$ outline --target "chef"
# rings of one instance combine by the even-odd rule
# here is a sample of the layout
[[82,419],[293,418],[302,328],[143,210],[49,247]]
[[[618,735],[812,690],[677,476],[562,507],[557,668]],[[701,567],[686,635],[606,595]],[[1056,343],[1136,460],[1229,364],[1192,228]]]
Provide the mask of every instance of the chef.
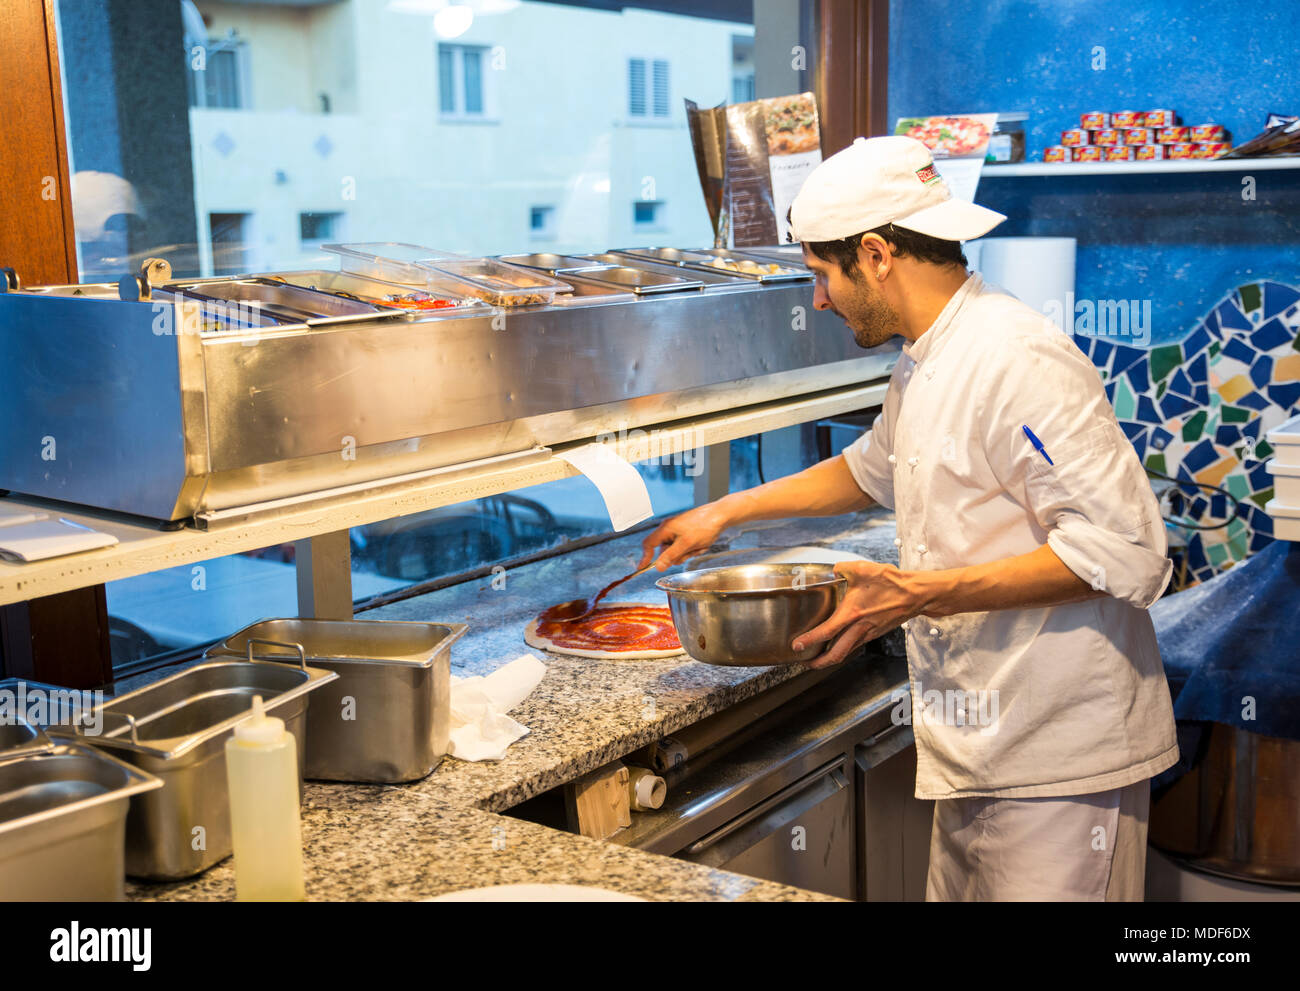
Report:
[[828,650],[812,666],[840,664],[859,643],[905,627],[910,685],[910,717],[917,748],[916,797],[935,800],[927,889],[929,900],[1142,900],[1150,779],[1178,760],[1171,702],[1148,609],[1164,591],[1172,570],[1158,504],[1132,446],[1121,432],[1095,367],[1048,318],[968,273],[960,242],[984,236],[1005,217],[951,197],[924,144],[898,136],[863,139],[825,161],[809,176],[790,210],[792,230],[815,277],[814,306],[838,313],[863,349],[902,337],[902,351],[874,426],[840,454],[806,470],[691,510],[662,524],[645,541],[645,558],[662,570],[710,546],[724,529],[751,521],[840,514],[879,504],[896,512],[899,566],[862,561],[836,565],[848,586],[841,604],[826,622],[796,639],[794,648],[825,640]]

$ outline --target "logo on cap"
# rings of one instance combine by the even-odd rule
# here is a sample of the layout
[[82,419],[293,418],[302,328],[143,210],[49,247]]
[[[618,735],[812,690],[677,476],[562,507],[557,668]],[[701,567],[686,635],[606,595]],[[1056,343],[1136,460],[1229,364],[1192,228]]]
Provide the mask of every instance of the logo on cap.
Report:
[[917,177],[923,184],[928,185],[940,180],[940,176],[937,172],[933,163],[929,163],[916,171]]

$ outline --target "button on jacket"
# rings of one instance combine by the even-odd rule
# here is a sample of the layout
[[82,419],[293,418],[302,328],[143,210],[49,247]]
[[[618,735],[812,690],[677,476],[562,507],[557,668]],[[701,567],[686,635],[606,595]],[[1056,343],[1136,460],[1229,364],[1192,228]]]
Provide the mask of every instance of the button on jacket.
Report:
[[[1030,553],[1046,542],[1073,573],[1107,595],[1069,604],[917,618],[907,624],[911,717],[917,744],[917,798],[1070,796],[1113,789],[1153,776],[1176,762],[1178,754],[1171,701],[1147,607],[1159,598],[1172,572],[1160,510],[1140,462],[1118,425],[1096,368],[1052,322],[972,274],[924,335],[905,345],[879,415],[871,430],[843,452],[852,475],[864,492],[895,512],[902,570],[947,570]],[[1038,451],[1023,430],[1027,425],[1047,453]]]

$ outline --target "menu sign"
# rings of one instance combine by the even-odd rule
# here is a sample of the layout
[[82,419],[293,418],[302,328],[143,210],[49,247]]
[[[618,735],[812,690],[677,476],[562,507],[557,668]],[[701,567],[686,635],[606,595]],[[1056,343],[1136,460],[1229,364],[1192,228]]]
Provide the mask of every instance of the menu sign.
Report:
[[692,101],[685,101],[702,186],[715,233],[714,247],[738,247],[783,243],[789,239],[787,212],[808,174],[821,162],[819,119],[814,94],[808,93],[700,110]]

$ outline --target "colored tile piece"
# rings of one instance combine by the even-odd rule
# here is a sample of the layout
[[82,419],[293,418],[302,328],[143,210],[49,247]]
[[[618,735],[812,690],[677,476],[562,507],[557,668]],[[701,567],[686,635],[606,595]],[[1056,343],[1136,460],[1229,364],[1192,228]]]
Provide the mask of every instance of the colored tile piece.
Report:
[[1300,301],[1300,290],[1280,283],[1266,281],[1263,285],[1263,313],[1265,320],[1281,314],[1293,305]]
[[[1158,382],[1164,379],[1169,373],[1183,362],[1183,351],[1179,345],[1168,345],[1152,349],[1150,353],[1150,376],[1152,380]],[[1208,335],[1201,328],[1201,333],[1208,339]]]
[[1250,335],[1251,344],[1260,351],[1266,351],[1290,343],[1296,335],[1277,317],[1266,322]]
[[1249,320],[1235,304],[1229,300],[1225,300],[1215,309],[1220,336],[1227,337],[1233,332],[1250,332],[1253,328]]
[[1182,439],[1186,442],[1193,442],[1200,439],[1208,417],[1208,411],[1200,410],[1185,420],[1181,429]]
[[1272,379],[1273,361],[1268,354],[1260,354],[1250,368],[1249,376],[1256,387],[1263,387]]

